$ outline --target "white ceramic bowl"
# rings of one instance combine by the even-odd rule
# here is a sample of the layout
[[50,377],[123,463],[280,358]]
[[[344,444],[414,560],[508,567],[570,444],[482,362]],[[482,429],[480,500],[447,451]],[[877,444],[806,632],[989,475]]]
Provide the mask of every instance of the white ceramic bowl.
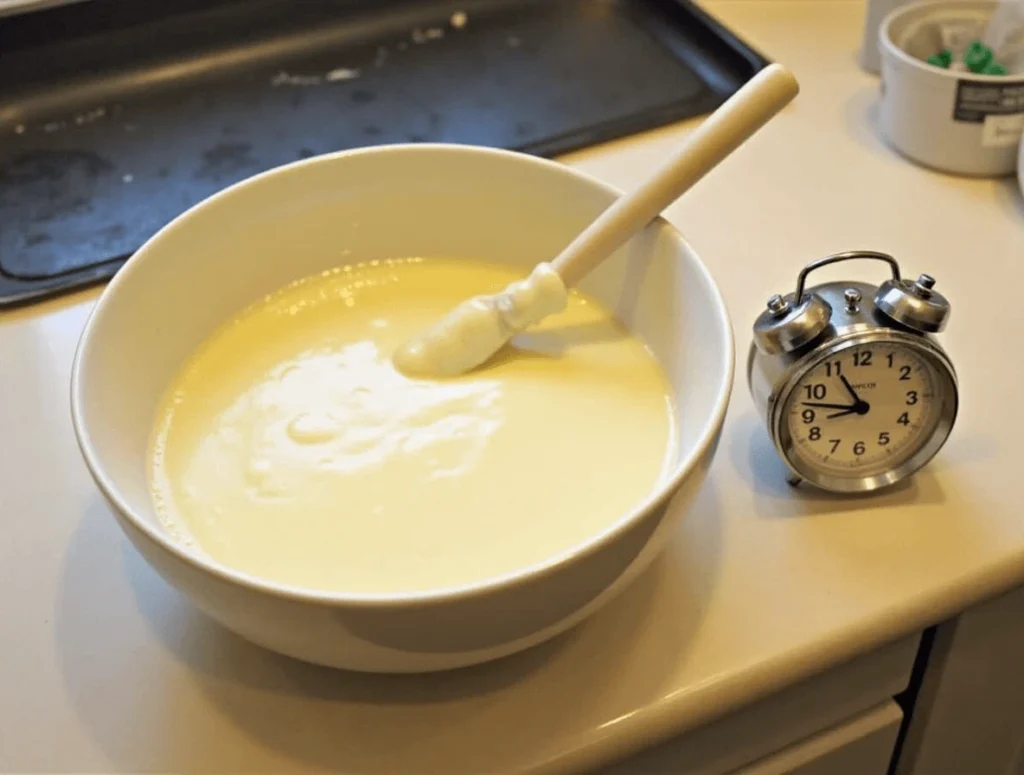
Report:
[[972,176],[999,176],[1012,174],[1016,166],[1020,124],[1017,115],[987,115],[984,106],[987,100],[997,105],[1003,99],[1000,90],[1024,88],[1024,75],[994,76],[955,72],[930,65],[922,60],[942,46],[937,24],[970,24],[981,33],[997,7],[996,0],[930,0],[901,7],[886,17],[878,31],[882,65],[882,93],[879,116],[880,131],[896,149],[920,164],[943,171]]
[[155,517],[147,484],[148,445],[157,401],[185,358],[219,325],[255,299],[295,279],[351,261],[414,255],[491,259],[526,268],[553,255],[617,196],[616,190],[558,164],[515,153],[462,146],[418,145],[381,147],[310,159],[264,173],[219,193],[183,214],[146,243],[108,285],[85,329],[73,369],[72,404],[74,426],[85,461],[124,531],[149,563],[201,609],[250,641],[307,661],[363,671],[402,672],[438,670],[490,660],[529,647],[562,632],[602,606],[652,561],[686,512],[705,477],[719,439],[732,384],[734,352],[729,318],[714,280],[677,231],[659,219],[583,283],[584,289],[617,311],[627,326],[646,339],[666,370],[675,392],[679,435],[678,462],[663,487],[585,542],[542,565],[461,588],[418,594],[351,595],[305,590],[265,581],[224,566],[171,539]]

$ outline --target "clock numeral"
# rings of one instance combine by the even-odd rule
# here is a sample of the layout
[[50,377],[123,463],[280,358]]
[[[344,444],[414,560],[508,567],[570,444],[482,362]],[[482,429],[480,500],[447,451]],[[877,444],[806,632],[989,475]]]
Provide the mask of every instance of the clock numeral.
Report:
[[820,400],[825,398],[828,390],[824,384],[818,383],[819,384],[807,385],[803,385],[808,399],[813,399]]
[[900,367],[900,381],[909,381],[911,372],[911,366],[905,365]]
[[831,453],[835,453],[841,443],[841,439],[830,439],[829,441],[832,445],[831,449]]
[[853,354],[854,364],[856,366],[867,366],[871,365],[873,352],[869,351],[858,351]]
[[859,441],[854,443],[853,448],[853,453],[859,456],[864,454],[866,449],[865,443],[863,441]]
[[887,354],[888,367],[891,368],[894,366],[894,354],[892,353],[888,353],[890,354]]
[[890,442],[890,436],[889,432],[884,431],[879,433],[878,442],[878,446],[887,446]]
[[814,422],[815,416],[815,412],[811,409],[805,409],[802,413],[802,419],[805,424],[810,424]]
[[918,393],[912,390],[907,392],[906,397],[906,405],[915,405],[918,401]]
[[902,425],[907,426],[910,424],[909,413],[905,412],[898,418],[897,422]]
[[841,363],[838,359],[834,361],[828,362],[826,364],[826,375],[830,377],[834,375],[837,376],[841,375]]
[[815,426],[810,429],[809,434],[809,439],[812,441],[818,441],[821,437],[821,430],[819,426]]

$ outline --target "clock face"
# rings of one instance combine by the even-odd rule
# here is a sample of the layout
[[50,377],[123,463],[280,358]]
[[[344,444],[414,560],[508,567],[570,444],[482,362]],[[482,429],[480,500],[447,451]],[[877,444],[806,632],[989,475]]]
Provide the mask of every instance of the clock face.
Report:
[[903,464],[931,439],[939,422],[943,400],[940,390],[944,382],[930,361],[910,347],[895,343],[872,343],[836,351],[803,375],[787,401],[784,419],[793,443],[790,455],[799,468],[808,468],[825,475],[843,477],[868,477],[892,470]]

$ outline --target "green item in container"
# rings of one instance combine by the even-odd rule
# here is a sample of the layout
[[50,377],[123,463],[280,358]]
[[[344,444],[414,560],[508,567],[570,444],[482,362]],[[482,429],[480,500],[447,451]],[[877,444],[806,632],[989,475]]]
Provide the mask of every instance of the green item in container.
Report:
[[982,74],[989,75],[995,75],[999,76],[1008,74],[1007,68],[998,62],[993,61],[988,64],[982,72]]
[[944,49],[936,54],[929,56],[926,61],[933,66],[945,69],[948,69],[952,61],[953,57],[952,52],[948,49]]
[[967,67],[974,73],[982,73],[989,65],[993,60],[993,52],[980,41],[976,40],[970,43],[964,55],[963,60]]

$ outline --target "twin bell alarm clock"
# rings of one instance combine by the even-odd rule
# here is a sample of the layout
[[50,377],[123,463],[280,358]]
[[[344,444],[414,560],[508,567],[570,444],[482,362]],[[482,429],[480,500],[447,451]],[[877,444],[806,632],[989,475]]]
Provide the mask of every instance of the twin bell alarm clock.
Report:
[[[958,409],[958,385],[952,362],[933,336],[945,328],[951,305],[935,288],[935,279],[922,273],[915,282],[903,279],[897,261],[890,255],[872,251],[852,251],[827,257],[808,264],[798,275],[795,293],[772,296],[755,322],[747,369],[750,391],[776,449],[788,469],[788,481],[795,485],[803,482],[834,493],[867,493],[895,484],[916,472],[940,450],[952,430]],[[854,260],[875,260],[886,263],[892,275],[878,286],[860,282],[831,282],[806,288],[807,275],[823,266]]]

